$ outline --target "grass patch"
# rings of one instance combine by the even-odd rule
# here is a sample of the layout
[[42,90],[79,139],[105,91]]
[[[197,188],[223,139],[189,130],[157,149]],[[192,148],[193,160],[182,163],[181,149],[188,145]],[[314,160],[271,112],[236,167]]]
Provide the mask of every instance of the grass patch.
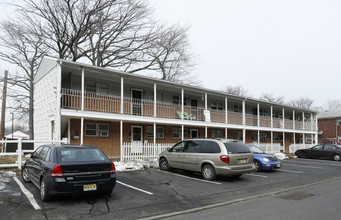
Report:
[[0,156],[0,164],[15,164],[18,158],[17,156]]

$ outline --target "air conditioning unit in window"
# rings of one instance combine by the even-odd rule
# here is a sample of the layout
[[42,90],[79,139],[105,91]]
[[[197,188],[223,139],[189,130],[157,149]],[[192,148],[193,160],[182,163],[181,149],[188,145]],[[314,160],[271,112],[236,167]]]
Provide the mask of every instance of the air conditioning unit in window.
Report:
[[103,137],[108,137],[109,135],[108,131],[100,131],[100,136]]

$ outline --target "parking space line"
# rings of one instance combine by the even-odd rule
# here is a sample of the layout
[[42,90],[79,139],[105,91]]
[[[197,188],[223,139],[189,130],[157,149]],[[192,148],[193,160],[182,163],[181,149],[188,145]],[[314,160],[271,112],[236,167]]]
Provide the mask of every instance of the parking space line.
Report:
[[17,183],[21,189],[22,191],[26,196],[34,208],[36,210],[37,210],[41,209],[37,202],[36,201],[32,193],[26,189],[22,183],[21,183],[17,177],[13,177],[13,178]]
[[212,181],[211,181],[200,179],[190,177],[178,174],[167,172],[159,170],[156,170],[160,172],[169,174],[181,177],[190,179],[194,180],[208,183],[215,184],[219,185],[223,183]]
[[281,169],[282,170],[277,170],[281,172],[281,171],[286,172],[294,173],[301,174],[303,173],[298,171],[287,170]]
[[117,181],[115,182],[125,186],[136,190],[150,195],[151,195],[155,194],[148,191],[144,190],[138,188],[124,183],[119,181]]
[[[328,161],[317,163],[320,161],[313,160],[309,160],[305,161],[299,160],[301,161],[290,161],[290,163],[294,163],[309,164],[314,164],[318,165],[331,166],[341,167],[341,165],[339,164],[331,164],[330,161]],[[284,163],[287,164],[287,163],[288,162]]]
[[261,175],[257,174],[246,174],[244,175],[253,176],[265,178],[268,178],[268,176]]
[[311,166],[307,166],[297,165],[289,164],[285,164],[285,166],[292,166],[304,168],[320,169],[325,169],[321,167]]

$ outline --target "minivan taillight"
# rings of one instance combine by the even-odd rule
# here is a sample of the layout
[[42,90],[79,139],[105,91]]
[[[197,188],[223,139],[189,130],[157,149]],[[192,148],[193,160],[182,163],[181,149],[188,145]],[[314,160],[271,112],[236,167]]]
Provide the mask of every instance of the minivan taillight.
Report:
[[225,163],[229,163],[229,156],[227,155],[221,155],[220,157],[221,161]]
[[58,165],[55,165],[51,172],[51,177],[63,177],[63,173],[62,170],[61,165],[57,164]]
[[111,163],[110,173],[115,173],[115,167],[114,163]]

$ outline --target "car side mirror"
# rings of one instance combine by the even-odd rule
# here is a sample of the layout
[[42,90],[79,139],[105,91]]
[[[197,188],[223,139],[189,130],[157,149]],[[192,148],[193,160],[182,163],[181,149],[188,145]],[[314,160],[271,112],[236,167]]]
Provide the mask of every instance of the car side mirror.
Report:
[[32,158],[33,155],[31,154],[27,154],[26,153],[25,158],[29,159],[27,158]]

